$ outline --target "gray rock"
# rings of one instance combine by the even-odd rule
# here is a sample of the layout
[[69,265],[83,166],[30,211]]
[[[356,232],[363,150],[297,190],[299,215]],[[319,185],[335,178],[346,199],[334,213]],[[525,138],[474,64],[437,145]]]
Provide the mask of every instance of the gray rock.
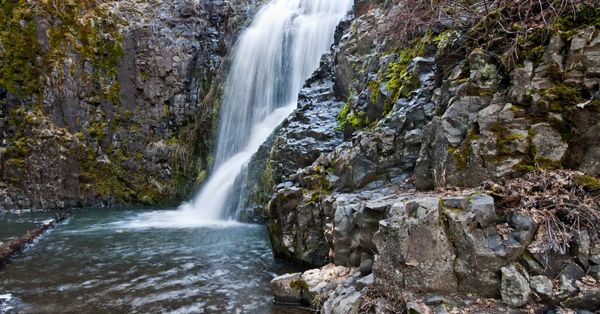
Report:
[[591,265],[589,268],[588,272],[590,276],[597,280],[600,280],[600,265]]
[[356,290],[360,291],[367,287],[375,282],[375,279],[373,274],[371,274],[369,275],[364,277],[357,280],[355,287],[356,287]]
[[[302,273],[296,273],[292,274],[287,274],[274,278],[271,282],[271,287],[273,291],[276,300],[280,302],[300,303],[302,299],[303,295],[303,291],[300,289],[298,289],[302,280]],[[296,282],[296,285],[291,284]]]
[[524,277],[518,269],[514,264],[501,269],[502,274],[501,291],[502,301],[506,304],[513,307],[519,307],[523,306],[529,302],[531,290],[528,282],[525,276]]
[[569,144],[564,143],[560,134],[548,123],[539,123],[531,126],[534,133],[532,141],[536,150],[536,158],[542,158],[553,161],[561,161],[565,155]]
[[412,302],[407,302],[406,307],[406,311],[407,313],[416,314],[431,314],[433,313],[431,309],[425,304],[421,302],[415,301],[410,301]]
[[530,279],[530,285],[531,289],[535,292],[541,297],[547,300],[551,300],[554,294],[553,289],[553,283],[548,277],[541,275],[538,276],[535,276]]
[[578,265],[575,263],[571,262],[567,264],[566,264],[564,268],[560,271],[559,276],[565,276],[565,278],[571,281],[575,281],[580,279],[585,276],[586,272]]
[[595,284],[588,284],[580,282],[577,282],[576,287],[577,293],[560,303],[563,307],[567,308],[592,311],[596,313],[600,307],[600,288],[597,283]]
[[591,239],[588,230],[582,230],[578,235],[576,239],[575,243],[572,249],[573,251],[573,255],[575,256],[578,263],[583,266],[584,269],[587,269],[589,266],[590,255],[591,243]]
[[393,291],[400,289],[407,289],[419,292],[451,292],[456,290],[457,281],[453,268],[455,255],[447,236],[444,226],[440,224],[441,218],[439,208],[440,198],[425,198],[408,202],[399,208],[398,216],[392,216],[387,220],[380,222],[380,227],[374,238],[379,255],[375,262],[373,272],[383,285]]
[[354,287],[344,287],[339,286],[332,294],[323,305],[322,312],[328,314],[356,314],[360,313],[360,306],[362,303],[362,299],[363,293],[356,291]]
[[576,284],[575,280],[571,279],[567,275],[563,274],[564,275],[559,275],[559,290],[557,295],[559,299],[563,300],[569,297],[573,296],[578,293],[579,290]]
[[491,196],[487,195],[473,195],[470,200],[468,204],[468,211],[474,213],[475,219],[480,226],[484,228],[496,223],[498,219],[495,209],[494,200]]

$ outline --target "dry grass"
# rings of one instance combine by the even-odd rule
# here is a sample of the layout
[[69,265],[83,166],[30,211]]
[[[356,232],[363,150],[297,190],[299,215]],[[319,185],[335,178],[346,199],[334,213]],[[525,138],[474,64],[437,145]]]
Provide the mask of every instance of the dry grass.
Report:
[[499,184],[489,182],[485,184],[486,189],[490,190],[496,201],[497,209],[506,215],[516,212],[524,214],[532,218],[539,226],[538,238],[536,242],[537,250],[545,252],[553,252],[563,253],[567,252],[571,243],[583,230],[587,231],[594,242],[600,240],[600,205],[599,180],[579,172],[562,170],[550,171],[539,170],[530,173],[523,178],[511,179]]
[[405,305],[404,297],[398,296],[394,292],[390,291],[381,285],[376,283],[368,286],[367,293],[363,296],[363,300],[360,309],[360,313],[373,313],[376,305],[381,301],[384,301],[381,303],[382,307],[378,309],[381,310],[385,313],[405,313]]
[[[530,48],[529,42],[545,41],[556,29],[558,19],[576,16],[582,6],[594,7],[600,4],[598,0],[476,0],[394,0],[391,5],[389,17],[382,22],[383,34],[395,41],[407,43],[429,30],[434,29],[456,28],[471,29],[468,35],[472,45],[489,49],[495,47],[501,49],[504,54],[504,62],[507,67],[512,67],[522,60],[521,52]],[[540,30],[546,38],[540,38]]]

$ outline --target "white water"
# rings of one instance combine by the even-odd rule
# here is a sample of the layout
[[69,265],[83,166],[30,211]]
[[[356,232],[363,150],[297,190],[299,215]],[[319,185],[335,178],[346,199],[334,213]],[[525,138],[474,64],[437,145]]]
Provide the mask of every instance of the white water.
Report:
[[231,195],[236,178],[272,132],[296,107],[297,96],[304,82],[318,67],[321,55],[328,50],[333,41],[335,29],[339,22],[352,7],[353,0],[272,0],[259,11],[253,23],[242,35],[235,49],[233,61],[225,85],[213,174],[192,202],[183,204],[177,211],[148,213],[139,222],[132,222],[132,227],[167,227],[220,226],[227,225],[225,214],[228,201],[237,196]]

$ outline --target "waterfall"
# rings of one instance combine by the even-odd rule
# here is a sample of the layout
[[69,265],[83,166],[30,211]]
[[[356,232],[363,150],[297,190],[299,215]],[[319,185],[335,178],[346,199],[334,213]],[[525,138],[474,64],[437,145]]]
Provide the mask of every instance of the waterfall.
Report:
[[[161,226],[190,226],[208,224],[226,220],[225,213],[228,200],[239,196],[231,195],[235,179],[277,126],[296,108],[297,96],[304,82],[318,68],[321,55],[327,51],[332,43],[336,27],[339,22],[352,7],[353,0],[272,0],[259,11],[250,27],[243,32],[233,52],[232,64],[224,86],[213,173],[193,201],[182,204],[178,210],[168,215],[164,213],[158,218]],[[152,226],[151,218],[138,226]]]

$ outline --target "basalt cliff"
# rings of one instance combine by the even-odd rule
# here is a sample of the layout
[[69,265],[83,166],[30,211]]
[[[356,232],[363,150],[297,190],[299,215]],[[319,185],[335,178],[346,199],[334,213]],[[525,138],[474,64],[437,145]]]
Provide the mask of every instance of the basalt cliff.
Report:
[[222,1],[197,1],[189,0],[167,1],[31,1],[21,0],[2,3],[0,14],[0,209],[41,208],[45,209],[96,206],[174,204],[189,196],[204,180],[211,166],[211,156],[220,98],[228,53],[239,33],[252,17],[258,7],[258,1],[246,0]]

